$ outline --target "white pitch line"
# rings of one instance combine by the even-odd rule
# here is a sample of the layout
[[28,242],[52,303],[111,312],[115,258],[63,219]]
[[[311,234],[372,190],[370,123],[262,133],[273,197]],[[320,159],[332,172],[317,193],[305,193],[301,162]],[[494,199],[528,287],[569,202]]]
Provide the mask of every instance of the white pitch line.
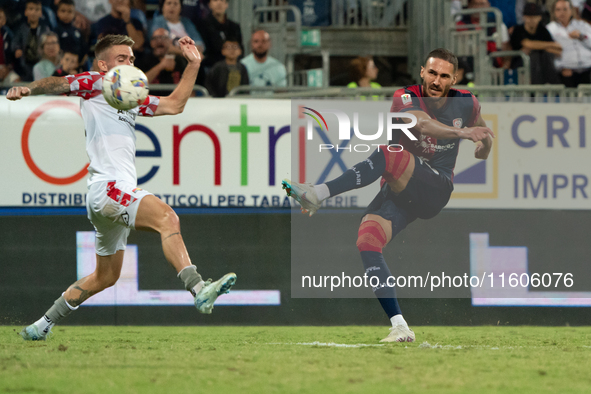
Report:
[[[473,349],[490,350],[515,350],[522,349],[545,348],[549,348],[546,346],[502,346],[480,345],[442,345],[438,343],[432,345],[426,341],[417,346],[411,346],[411,348],[428,349],[460,350],[469,348]],[[311,346],[317,346],[341,348],[351,348],[374,347],[382,347],[387,345],[385,344],[340,344],[332,342],[320,342],[316,341],[314,342],[304,342],[292,343],[294,342],[284,343],[279,342],[273,343],[264,343],[267,345],[288,345]],[[582,348],[591,348],[591,346],[587,346],[583,345]],[[408,344],[405,344],[404,348],[409,348]]]
[[380,347],[385,345],[383,344],[339,344],[331,342],[327,343],[320,342],[314,341],[316,342],[304,343],[267,343],[267,345],[292,345],[315,346],[325,346],[330,347],[349,348],[372,347]]

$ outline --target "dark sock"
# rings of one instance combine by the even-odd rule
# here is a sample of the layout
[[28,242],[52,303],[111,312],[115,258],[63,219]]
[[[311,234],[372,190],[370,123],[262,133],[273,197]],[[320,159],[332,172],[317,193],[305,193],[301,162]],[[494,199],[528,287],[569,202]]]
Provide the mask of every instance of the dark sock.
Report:
[[379,277],[379,287],[373,289],[374,293],[378,299],[382,307],[388,316],[390,318],[401,313],[400,307],[396,298],[395,288],[387,286],[387,280],[391,273],[385,261],[382,253],[371,251],[364,251],[360,252],[363,263],[369,282],[373,276]]
[[386,161],[384,153],[381,148],[379,152],[377,148],[372,155],[367,159],[355,165],[340,176],[332,181],[326,182],[331,197],[355,189],[364,187],[374,182],[382,176],[386,168]]

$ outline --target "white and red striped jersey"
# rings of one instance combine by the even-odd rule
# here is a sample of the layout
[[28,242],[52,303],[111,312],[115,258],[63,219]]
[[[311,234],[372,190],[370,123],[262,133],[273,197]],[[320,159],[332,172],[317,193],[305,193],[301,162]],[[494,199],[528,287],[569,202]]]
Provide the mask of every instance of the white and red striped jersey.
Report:
[[103,181],[124,181],[133,184],[137,184],[137,177],[135,165],[136,142],[135,127],[135,119],[138,114],[142,116],[154,116],[159,103],[159,96],[148,96],[142,105],[128,111],[117,110],[109,105],[105,100],[102,94],[103,73],[91,72],[65,76],[70,85],[70,95],[81,96],[81,113],[85,124],[86,142],[86,149],[90,160],[88,185]]

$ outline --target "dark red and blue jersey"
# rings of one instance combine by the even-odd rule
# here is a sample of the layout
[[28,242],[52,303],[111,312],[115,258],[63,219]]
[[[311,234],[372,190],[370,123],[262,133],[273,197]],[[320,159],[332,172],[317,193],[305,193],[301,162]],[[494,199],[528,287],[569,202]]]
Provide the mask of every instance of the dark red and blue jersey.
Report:
[[[468,91],[464,90],[450,89],[445,104],[440,108],[433,108],[427,105],[427,100],[433,100],[423,95],[423,85],[412,85],[398,90],[394,93],[391,112],[423,111],[432,118],[448,126],[460,128],[474,126],[480,116],[480,105],[475,97]],[[432,167],[453,181],[453,171],[457,157],[460,139],[439,139],[421,134],[415,131],[411,130],[418,140],[414,141],[410,139],[400,130],[394,130],[390,144],[401,144],[404,149],[426,161]]]

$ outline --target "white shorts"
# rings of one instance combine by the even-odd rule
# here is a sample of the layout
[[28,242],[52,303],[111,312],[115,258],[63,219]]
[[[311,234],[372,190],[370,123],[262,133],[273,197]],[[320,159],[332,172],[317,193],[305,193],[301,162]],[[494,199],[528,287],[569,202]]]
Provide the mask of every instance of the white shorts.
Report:
[[114,254],[119,250],[125,250],[130,229],[135,229],[135,224],[137,213],[141,199],[146,196],[152,194],[128,183],[111,181],[113,182],[98,182],[90,185],[87,200],[87,211],[89,219],[96,229],[96,239],[95,243],[96,253],[101,256],[106,256]]

